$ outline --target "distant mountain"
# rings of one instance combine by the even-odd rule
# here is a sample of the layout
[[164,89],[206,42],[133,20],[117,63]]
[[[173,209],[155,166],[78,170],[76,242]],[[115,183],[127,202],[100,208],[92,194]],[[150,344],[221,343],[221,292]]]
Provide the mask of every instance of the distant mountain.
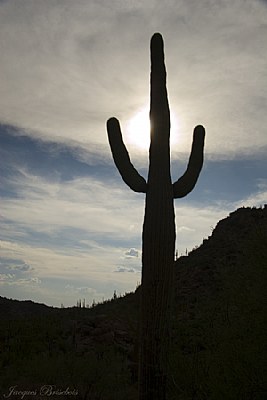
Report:
[[50,307],[44,304],[36,303],[30,300],[22,301],[5,298],[0,296],[0,319],[17,319],[28,318],[50,314],[54,312],[57,308]]

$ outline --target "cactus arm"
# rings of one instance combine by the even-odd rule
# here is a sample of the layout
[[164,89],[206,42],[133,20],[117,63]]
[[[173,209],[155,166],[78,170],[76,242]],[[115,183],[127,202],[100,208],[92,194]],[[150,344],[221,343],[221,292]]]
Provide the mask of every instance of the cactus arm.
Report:
[[129,155],[123,141],[119,121],[115,118],[110,118],[107,122],[107,129],[109,142],[114,161],[117,168],[120,173],[123,180],[133,191],[138,192],[146,193],[147,184],[145,180],[137,171],[131,163]]
[[193,140],[190,157],[186,171],[182,177],[177,180],[173,185],[173,192],[174,198],[181,198],[185,196],[190,192],[191,192],[195,185],[202,168],[204,158],[203,154],[205,134],[205,130],[203,126],[199,125],[194,128]]

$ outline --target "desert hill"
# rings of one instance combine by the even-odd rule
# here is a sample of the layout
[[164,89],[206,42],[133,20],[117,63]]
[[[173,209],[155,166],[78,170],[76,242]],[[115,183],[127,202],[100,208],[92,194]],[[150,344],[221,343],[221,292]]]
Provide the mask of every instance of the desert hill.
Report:
[[30,318],[35,316],[39,316],[48,314],[54,311],[55,309],[44,304],[36,303],[30,300],[21,301],[17,300],[10,299],[0,296],[0,319],[15,319]]

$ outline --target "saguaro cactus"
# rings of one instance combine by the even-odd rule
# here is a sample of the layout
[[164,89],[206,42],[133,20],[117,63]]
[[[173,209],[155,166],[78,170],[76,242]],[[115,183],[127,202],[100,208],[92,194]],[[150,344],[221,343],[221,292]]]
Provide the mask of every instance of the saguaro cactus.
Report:
[[116,118],[109,119],[107,123],[108,138],[115,163],[123,179],[133,191],[146,193],[145,215],[143,227],[142,246],[141,316],[140,331],[139,380],[139,400],[166,400],[166,395],[168,368],[168,353],[170,338],[170,313],[173,287],[173,279],[175,244],[175,220],[173,200],[185,196],[194,188],[203,164],[203,152],[205,132],[203,126],[198,126],[194,129],[193,142],[187,170],[182,177],[172,184],[170,170],[170,115],[166,85],[166,72],[164,60],[163,40],[161,34],[155,33],[151,40],[151,80],[150,113],[150,129],[151,139],[149,153],[149,169],[147,182],[136,170],[132,164],[126,148],[123,142],[119,123]]

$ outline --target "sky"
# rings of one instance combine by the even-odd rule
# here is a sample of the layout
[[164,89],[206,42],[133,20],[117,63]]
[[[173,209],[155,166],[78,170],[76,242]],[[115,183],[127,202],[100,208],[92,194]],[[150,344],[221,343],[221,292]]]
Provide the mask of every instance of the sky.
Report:
[[112,297],[115,290],[118,295],[135,290],[141,279],[141,239],[146,195],[132,192],[123,182],[113,162],[107,139],[106,120],[115,115],[120,121],[124,139],[133,164],[145,178],[148,172],[150,39],[154,32],[160,32],[164,37],[168,93],[171,112],[171,168],[173,181],[183,174],[187,164],[194,126],[200,124],[205,125],[206,133],[204,166],[196,187],[187,197],[175,200],[176,226],[176,247],[179,256],[199,245],[210,235],[217,222],[239,207],[264,205],[267,201],[267,112],[266,82],[267,78],[267,2],[262,0],[149,0],[145,1],[135,0],[0,0],[0,47],[1,57],[0,82],[0,295],[19,300],[31,300],[58,307],[75,305],[78,299],[85,299],[88,305]]

